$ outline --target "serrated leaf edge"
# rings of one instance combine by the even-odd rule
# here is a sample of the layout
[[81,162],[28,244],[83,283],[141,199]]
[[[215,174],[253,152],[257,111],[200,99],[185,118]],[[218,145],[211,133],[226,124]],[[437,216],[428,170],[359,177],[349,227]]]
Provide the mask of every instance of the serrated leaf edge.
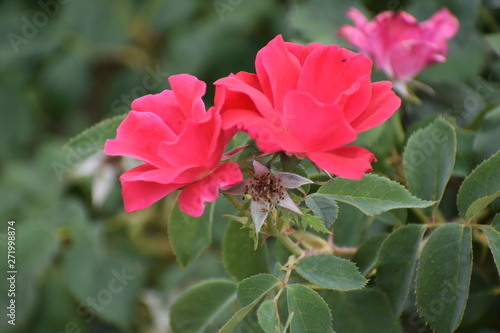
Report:
[[325,254],[318,254],[302,258],[302,259],[298,261],[295,270],[300,276],[308,281],[313,284],[315,284],[314,283],[304,276],[296,269],[298,264],[303,260],[309,257],[317,256],[322,255],[329,255],[346,262],[353,264],[356,269],[357,272],[363,277],[365,281],[362,287],[354,289],[341,289],[343,290],[337,289],[332,289],[324,287],[321,287],[328,290],[343,291],[361,290],[362,289],[368,284],[369,280],[361,273],[359,268],[355,263],[350,260],[337,256],[331,254],[327,254],[323,253]]
[[122,117],[124,120],[128,113],[123,113],[125,114],[117,115],[99,122],[85,129],[70,139],[63,145],[62,149],[71,149],[71,144],[75,141],[76,141],[82,137],[87,133],[96,127],[100,126],[104,124],[118,119]]
[[[407,152],[408,146],[413,137],[430,128],[434,124],[438,122],[444,123],[448,125],[452,128],[453,132],[454,146],[453,156],[454,156],[452,165],[448,177],[448,182],[450,178],[451,178],[456,161],[456,155],[458,146],[457,135],[455,127],[452,123],[443,117],[439,115],[435,120],[428,124],[427,126],[420,128],[413,132],[406,142],[405,149],[403,155],[403,169],[405,169],[404,165],[405,165],[404,161],[405,161],[404,157]],[[442,197],[443,197],[446,186],[445,186],[439,196],[437,200],[427,207],[431,206],[441,201]],[[408,185],[408,192],[412,194],[410,191]],[[408,184],[408,179],[406,181]],[[429,201],[428,199],[424,201]],[[414,196],[417,198],[419,197]],[[420,199],[423,200],[425,199]],[[421,207],[424,208],[426,207]]]
[[457,196],[456,203],[460,214],[464,219],[468,220],[474,216],[472,216],[471,215],[469,219],[467,219],[467,214],[471,206],[476,202],[481,199],[486,197],[482,197],[477,199],[470,204],[465,213],[465,216],[462,216],[462,212],[460,212],[459,203],[459,199],[461,196],[462,191],[464,183],[482,166],[488,161],[494,158],[498,155],[500,154],[500,150],[487,159],[484,160],[475,167],[471,172],[463,181],[458,191]]
[[[410,205],[400,206],[381,211],[381,212],[371,215],[369,213],[347,201],[342,200],[337,198],[334,200],[343,202],[350,205],[355,207],[363,212],[366,216],[373,216],[381,214],[381,213],[396,209],[407,208],[423,208],[428,207],[436,203],[435,202],[422,199],[415,196],[404,186],[401,184],[384,176],[372,173],[364,175],[366,176],[378,178],[383,179],[391,183],[393,183],[403,188],[412,198],[417,199],[428,204],[421,206],[414,206]],[[319,193],[317,194],[321,194],[335,196],[335,194]],[[377,198],[371,198],[369,199],[377,200]],[[324,185],[332,183],[328,182]]]

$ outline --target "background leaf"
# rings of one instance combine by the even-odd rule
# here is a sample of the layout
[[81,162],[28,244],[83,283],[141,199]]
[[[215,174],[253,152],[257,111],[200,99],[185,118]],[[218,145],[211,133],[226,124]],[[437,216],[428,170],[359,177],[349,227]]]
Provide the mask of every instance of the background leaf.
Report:
[[498,169],[500,165],[500,152],[498,152],[490,158],[479,165],[463,182],[458,192],[457,203],[460,214],[464,219],[469,219],[500,195],[500,173]]
[[192,287],[183,292],[171,307],[170,316],[172,330],[176,333],[193,332],[203,332],[210,333],[215,332],[217,327],[221,327],[223,323],[227,321],[234,312],[233,307],[236,300],[236,283],[224,280],[213,280],[203,282]]
[[367,239],[366,242],[361,245],[353,256],[352,260],[360,270],[361,274],[366,277],[371,273],[376,266],[376,263],[378,252],[382,244],[389,234],[386,233],[382,233],[373,236]]
[[341,178],[336,178],[319,188],[318,193],[329,195],[334,199],[340,201],[353,205],[368,215],[375,215],[395,208],[426,207],[432,204],[432,202],[419,199],[413,196],[401,185],[384,177],[371,174],[367,174],[361,180],[353,180]]
[[114,139],[116,136],[116,130],[121,123],[125,118],[127,114],[123,114],[105,120],[85,130],[67,142],[64,148],[72,150],[76,152],[81,160],[89,156],[99,150],[104,148],[104,145],[107,139]]
[[499,275],[500,275],[500,213],[497,213],[495,217],[491,226],[487,226],[480,228],[485,232],[487,236],[488,244],[493,256],[494,260],[496,264]]
[[474,138],[473,147],[475,158],[475,162],[478,164],[487,159],[498,151],[500,150],[500,131],[497,130],[500,126],[500,105],[487,112],[481,122]]
[[[3,278],[0,282],[0,287],[4,294],[0,296],[0,304],[5,310],[10,304],[10,299],[16,300],[16,324],[22,328],[24,323],[20,318],[29,318],[33,311],[35,310],[38,297],[35,293],[35,287],[39,282],[41,278],[56,256],[60,247],[60,243],[53,228],[46,224],[32,223],[20,224],[16,222],[13,226],[6,221],[2,223],[2,234],[0,237],[0,247],[4,257],[0,262],[0,267],[4,273]],[[15,297],[7,297],[11,280],[6,280],[12,275],[14,275],[16,284]],[[6,316],[7,310],[4,315],[5,317],[0,324],[2,331],[7,331],[11,329],[12,325],[7,324],[7,320],[12,319]],[[14,252],[8,253],[8,245],[9,240],[8,237],[14,238]],[[14,228],[15,233],[12,237],[12,229],[8,229],[9,226]],[[13,271],[18,273],[7,273]],[[8,258],[9,253],[12,257]],[[10,267],[11,263],[15,266]],[[7,235],[10,231],[11,235]],[[14,260],[14,262],[8,260]]]
[[330,44],[337,44],[343,40],[336,36],[337,29],[343,24],[353,24],[345,15],[346,11],[352,6],[359,8],[362,7],[359,0],[355,0],[348,3],[338,0],[327,1],[321,0],[311,0],[302,2],[295,2],[291,10],[290,20],[293,27],[299,31],[302,38],[307,41],[315,41]]
[[216,203],[207,204],[203,216],[197,217],[193,217],[181,211],[176,203],[168,219],[169,237],[173,250],[180,265],[184,267],[188,265],[198,258],[202,251],[208,247],[211,241],[211,235],[213,206]]
[[342,202],[338,202],[339,212],[337,219],[336,219],[332,228],[335,245],[340,246],[347,246],[356,247],[361,245],[367,233],[367,229],[370,227],[371,221],[370,217],[366,216],[363,212],[354,206]]
[[303,277],[312,283],[325,288],[336,290],[350,290],[362,288],[367,282],[367,281],[360,273],[354,263],[353,263],[348,260],[328,254],[320,254],[306,257],[297,264],[295,270]]
[[63,270],[68,288],[80,303],[77,310],[79,314],[85,313],[85,308],[88,308],[89,315],[86,319],[98,317],[123,329],[129,329],[132,322],[132,315],[137,303],[144,276],[142,270],[133,263],[112,258],[105,252],[100,242],[101,230],[93,227],[86,221],[72,222],[69,226],[71,246],[63,258]]
[[417,271],[416,282],[416,302],[418,311],[434,330],[438,332],[453,332],[459,325],[463,315],[468,296],[472,265],[472,236],[471,227],[449,223],[441,226],[434,231],[429,238],[423,250]]
[[394,315],[390,303],[381,291],[373,289],[363,289],[365,290],[345,291],[329,291],[324,293],[325,299],[328,303],[332,312],[334,329],[338,332],[363,333],[402,333],[403,331],[397,319]]
[[425,231],[425,226],[421,225],[407,225],[398,229],[387,237],[383,243],[378,253],[377,262],[377,286],[387,294],[389,300],[393,306],[394,312],[396,316],[400,315],[403,310],[413,279],[416,265],[419,246]]
[[418,197],[426,200],[439,202],[443,195],[445,187],[451,175],[455,161],[456,147],[456,138],[455,131],[452,125],[442,118],[438,119],[425,128],[414,133],[408,140],[405,151],[403,161],[403,166],[409,190]]
[[222,246],[223,263],[226,270],[231,277],[237,281],[240,281],[248,277],[256,274],[269,272],[267,247],[266,243],[259,245],[254,251],[254,242],[249,235],[250,229],[244,228],[242,224],[234,221],[230,221],[227,226],[224,236]]
[[453,171],[453,175],[464,178],[472,171],[475,165],[474,162],[473,144],[475,133],[474,132],[461,129],[458,129],[456,133],[457,135],[457,147],[456,158],[454,167]]

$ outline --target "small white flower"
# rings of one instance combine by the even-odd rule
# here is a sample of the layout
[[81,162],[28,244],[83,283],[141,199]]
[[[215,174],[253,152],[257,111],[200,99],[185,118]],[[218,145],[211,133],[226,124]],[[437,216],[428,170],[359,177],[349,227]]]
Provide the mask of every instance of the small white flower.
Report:
[[125,158],[106,155],[102,149],[84,160],[76,166],[72,173],[73,178],[92,176],[92,206],[99,208],[102,206],[109,195],[113,187],[116,183],[116,180],[124,168],[131,168],[138,165],[136,161],[130,158]]
[[252,197],[250,205],[251,216],[257,233],[259,232],[267,217],[273,205],[277,205],[288,209],[298,214],[302,214],[287,192],[287,189],[291,189],[299,187],[303,185],[313,183],[311,180],[292,173],[283,172],[279,172],[275,174],[271,173],[269,169],[257,161],[253,161],[254,173],[254,177],[250,179],[246,179],[241,183],[225,192],[235,194],[250,194]]

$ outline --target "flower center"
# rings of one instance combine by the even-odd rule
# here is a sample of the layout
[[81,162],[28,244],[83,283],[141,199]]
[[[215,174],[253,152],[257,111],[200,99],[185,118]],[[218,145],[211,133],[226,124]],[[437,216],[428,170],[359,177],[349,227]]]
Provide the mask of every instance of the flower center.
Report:
[[266,172],[259,175],[254,175],[254,177],[245,188],[245,194],[251,194],[252,200],[261,203],[269,203],[275,201],[276,199],[280,200],[284,198],[285,192],[285,188],[281,185],[281,181],[277,178],[270,172]]

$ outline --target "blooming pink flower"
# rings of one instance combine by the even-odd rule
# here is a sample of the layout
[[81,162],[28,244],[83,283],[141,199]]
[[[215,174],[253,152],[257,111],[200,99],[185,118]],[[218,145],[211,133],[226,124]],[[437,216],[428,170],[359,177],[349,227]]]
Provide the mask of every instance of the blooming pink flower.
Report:
[[125,209],[129,213],[136,210],[145,208],[177,189],[184,188],[179,197],[179,206],[181,210],[193,216],[201,216],[204,210],[204,202],[214,202],[219,194],[219,190],[235,185],[242,181],[242,174],[237,164],[233,162],[219,163],[230,136],[222,130],[220,114],[212,107],[207,113],[202,100],[206,87],[205,83],[190,75],[182,74],[169,77],[172,90],[166,90],[158,94],[144,96],[133,101],[132,109],[118,128],[116,139],[106,141],[105,152],[109,155],[122,155],[135,158],[146,162],[122,174],[120,178]]
[[411,15],[403,11],[398,12],[386,11],[377,15],[372,21],[368,21],[358,9],[352,8],[346,13],[348,17],[354,21],[355,27],[345,25],[339,29],[338,35],[346,39],[374,61],[376,66],[385,72],[391,79],[404,82],[410,80],[425,68],[435,63],[445,62],[448,51],[447,41],[455,35],[459,27],[459,23],[457,19],[448,9],[444,8],[435,13],[429,20],[420,23]]
[[234,127],[248,132],[263,152],[269,153],[282,151],[312,160],[318,167],[339,176],[354,179],[361,178],[365,172],[371,171],[371,162],[376,159],[371,152],[359,146],[344,146],[356,139],[357,134],[380,124],[392,115],[400,105],[400,100],[391,89],[392,83],[388,81],[372,83],[370,78],[371,74],[372,61],[362,55],[333,45],[311,44],[305,46],[293,43],[285,43],[280,35],[258,52],[256,60],[256,74],[242,72],[216,81],[216,105],[220,105],[223,123],[223,127],[229,129]]

